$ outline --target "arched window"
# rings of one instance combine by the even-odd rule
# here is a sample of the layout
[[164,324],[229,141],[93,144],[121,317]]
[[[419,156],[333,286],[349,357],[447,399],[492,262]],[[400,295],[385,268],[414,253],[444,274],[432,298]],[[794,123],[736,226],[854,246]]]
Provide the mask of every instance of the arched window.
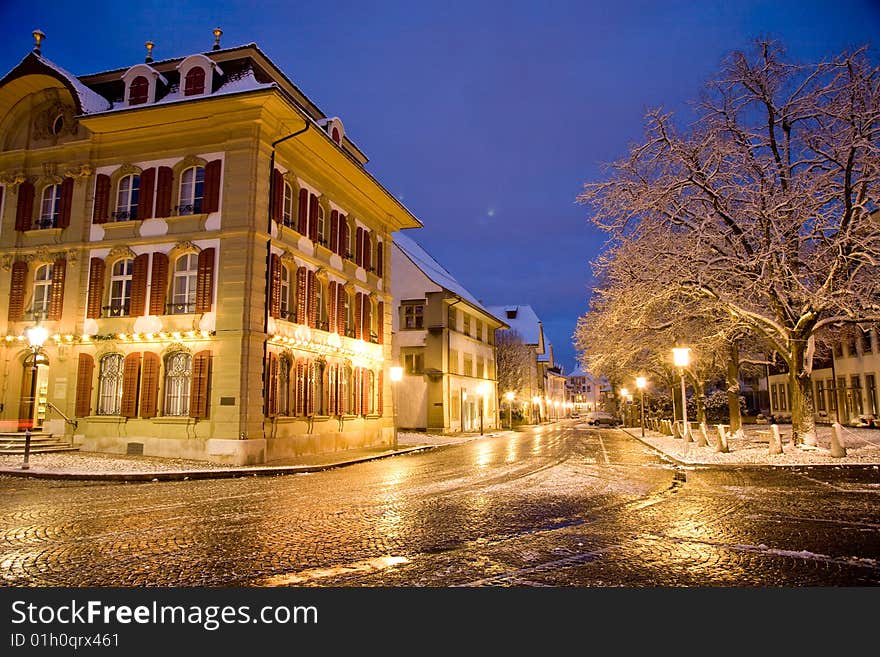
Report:
[[148,89],[149,85],[145,76],[137,76],[132,81],[129,87],[129,105],[135,105],[147,103],[148,98]]
[[189,70],[185,77],[184,96],[199,95],[204,93],[205,87],[205,70],[198,66]]
[[350,366],[346,365],[345,367],[340,369],[338,381],[339,387],[338,399],[340,415],[346,415],[351,413],[353,408],[351,401],[350,389],[351,389],[352,370]]
[[109,304],[106,310],[106,316],[114,317],[123,316],[128,316],[131,297],[131,293],[133,262],[133,259],[125,259],[115,262],[111,270]]
[[278,379],[279,383],[278,396],[278,414],[284,416],[289,416],[293,414],[293,409],[291,403],[292,398],[291,393],[291,371],[292,363],[290,358],[286,356],[282,356],[279,363],[279,375]]
[[119,181],[118,185],[116,209],[112,217],[117,221],[123,221],[136,219],[139,193],[140,176],[137,174],[131,174],[122,177]]
[[324,407],[324,375],[327,364],[323,361],[316,361],[314,369],[313,391],[314,407],[315,414],[320,416],[329,414]]
[[354,319],[353,315],[354,311],[354,305],[352,302],[352,294],[346,291],[343,298],[344,302],[343,315],[345,323],[345,335],[349,337],[354,337]]
[[293,226],[294,197],[291,185],[285,182],[284,186],[282,220],[285,226]]
[[339,130],[334,125],[331,135],[334,142],[338,144],[340,143],[341,139]]
[[53,264],[47,264],[36,268],[34,280],[32,310],[34,319],[38,320],[47,318],[50,305],[51,292],[53,277]]
[[194,312],[195,307],[198,271],[198,256],[194,254],[186,254],[181,256],[175,261],[172,288],[172,303],[171,314],[184,314]]
[[290,316],[292,314],[289,300],[290,298],[290,272],[287,266],[283,265],[281,267],[280,292],[280,318],[295,321],[295,318]]
[[40,218],[36,227],[40,229],[52,228],[57,227],[60,212],[61,188],[61,184],[52,184],[44,188],[42,196]]
[[99,387],[96,415],[119,415],[123,391],[123,365],[124,359],[121,354],[108,354],[101,358],[98,382]]
[[317,279],[315,279],[316,292],[315,296],[315,300],[317,308],[315,315],[317,319],[317,328],[324,330],[328,330],[327,315],[325,304],[325,296],[324,285]]
[[323,245],[327,245],[326,227],[325,212],[323,207],[319,206],[318,213],[318,223],[317,232],[318,242]]
[[165,362],[165,376],[164,387],[165,391],[164,410],[164,416],[186,416],[189,412],[190,391],[192,372],[192,358],[190,354],[185,352],[174,352],[167,356]]
[[365,411],[365,414],[376,414],[376,373],[371,370],[368,373],[369,383],[368,381],[369,388],[367,396],[368,403],[368,407]]
[[179,215],[197,214],[202,212],[202,208],[204,192],[204,179],[205,169],[201,166],[196,166],[188,168],[182,172],[180,185],[179,204],[177,210]]

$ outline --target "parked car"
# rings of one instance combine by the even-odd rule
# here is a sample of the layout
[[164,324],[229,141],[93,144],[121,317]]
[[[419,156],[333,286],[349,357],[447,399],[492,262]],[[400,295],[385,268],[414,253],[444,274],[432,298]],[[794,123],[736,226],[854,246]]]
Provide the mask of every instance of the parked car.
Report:
[[587,424],[594,426],[606,425],[607,426],[616,426],[619,422],[617,418],[613,415],[611,413],[599,411],[594,411],[587,414]]

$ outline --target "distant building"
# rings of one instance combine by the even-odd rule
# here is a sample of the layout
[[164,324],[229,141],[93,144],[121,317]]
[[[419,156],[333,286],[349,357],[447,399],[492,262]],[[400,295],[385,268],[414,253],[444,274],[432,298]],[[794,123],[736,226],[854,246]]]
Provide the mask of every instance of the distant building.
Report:
[[397,418],[399,427],[433,432],[478,431],[498,427],[498,404],[495,347],[495,330],[508,326],[481,304],[442,266],[408,235],[397,234],[391,253],[393,302],[392,331],[392,359],[404,368],[403,380],[399,383]]
[[572,411],[579,414],[600,410],[600,405],[602,398],[600,383],[596,377],[578,367],[572,373],[566,376],[566,384],[568,399],[573,404]]

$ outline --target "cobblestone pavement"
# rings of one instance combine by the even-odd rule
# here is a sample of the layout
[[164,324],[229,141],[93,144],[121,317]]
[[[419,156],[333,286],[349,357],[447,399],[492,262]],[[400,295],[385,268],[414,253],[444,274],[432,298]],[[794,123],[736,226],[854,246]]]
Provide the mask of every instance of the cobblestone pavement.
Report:
[[643,444],[619,431],[556,426],[502,435],[308,475],[129,484],[32,480],[0,476],[0,576],[5,586],[715,586],[878,585],[880,579],[880,474],[873,468],[803,468],[795,470],[736,470],[684,469],[663,460]]

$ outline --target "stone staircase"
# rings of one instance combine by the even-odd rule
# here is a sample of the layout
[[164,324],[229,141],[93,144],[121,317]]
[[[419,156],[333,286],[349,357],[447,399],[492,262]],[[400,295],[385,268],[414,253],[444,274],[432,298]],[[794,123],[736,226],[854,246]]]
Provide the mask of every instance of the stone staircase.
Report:
[[[73,447],[64,437],[40,431],[31,432],[30,447],[30,453],[68,452],[79,451],[79,447]],[[0,433],[0,454],[13,454],[24,455],[26,437],[25,432],[6,432]]]

